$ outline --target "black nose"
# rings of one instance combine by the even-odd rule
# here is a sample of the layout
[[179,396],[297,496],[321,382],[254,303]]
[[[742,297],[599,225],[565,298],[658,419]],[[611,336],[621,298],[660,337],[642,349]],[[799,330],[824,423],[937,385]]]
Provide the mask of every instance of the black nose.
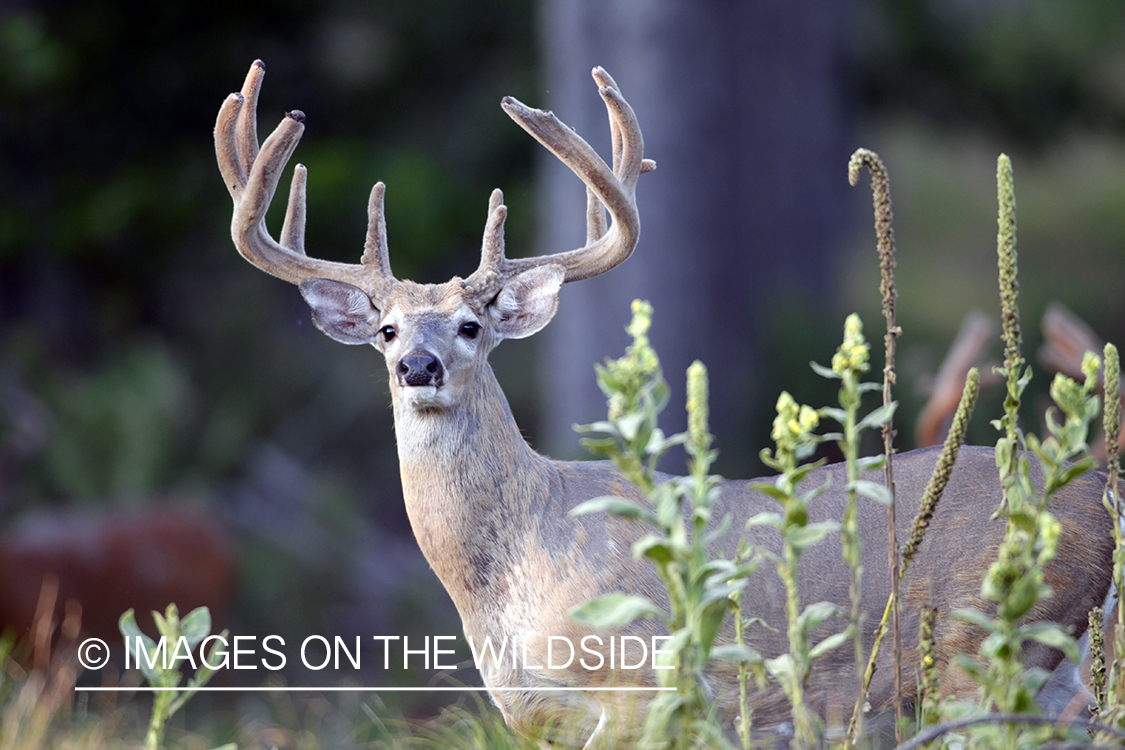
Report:
[[413,354],[403,358],[398,362],[397,371],[400,378],[407,386],[441,385],[443,370],[440,360],[430,354]]

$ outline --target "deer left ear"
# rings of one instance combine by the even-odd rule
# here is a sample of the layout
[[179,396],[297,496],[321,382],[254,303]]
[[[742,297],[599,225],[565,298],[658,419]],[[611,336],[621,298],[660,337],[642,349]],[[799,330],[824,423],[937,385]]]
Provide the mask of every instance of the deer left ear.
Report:
[[554,316],[558,306],[558,293],[565,276],[564,266],[551,264],[533,268],[517,275],[508,281],[489,308],[495,329],[501,338],[519,339],[533,335],[547,325]]

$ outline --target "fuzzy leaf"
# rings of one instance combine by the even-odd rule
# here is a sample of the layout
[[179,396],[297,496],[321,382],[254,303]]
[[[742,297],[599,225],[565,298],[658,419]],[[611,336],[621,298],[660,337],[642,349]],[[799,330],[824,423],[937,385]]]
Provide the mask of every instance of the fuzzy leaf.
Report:
[[1069,659],[1077,664],[1082,658],[1076,641],[1057,624],[1043,621],[1028,624],[1019,628],[1019,633],[1024,637],[1063,651]]
[[827,379],[840,380],[839,376],[829,367],[827,367],[815,362],[810,362],[810,366],[816,374]]
[[593,423],[582,425],[575,424],[571,426],[576,432],[583,433],[588,433],[597,432],[618,435],[619,433],[615,423],[608,421],[598,421]]
[[675,559],[675,551],[673,545],[668,539],[654,535],[648,535],[634,543],[633,548],[634,555],[638,557],[647,557],[659,564],[669,564]]
[[772,512],[762,512],[754,516],[747,521],[747,527],[766,525],[778,528],[783,524],[783,517],[780,513]]
[[785,530],[785,538],[798,552],[802,552],[809,547],[819,543],[829,534],[838,530],[840,525],[834,521],[824,521],[801,527],[789,528]]
[[585,501],[569,511],[568,516],[579,516],[602,512],[631,520],[642,519],[651,525],[655,525],[655,517],[647,510],[635,502],[618,497],[610,496],[604,496]]
[[856,464],[860,471],[876,470],[882,468],[886,460],[885,453],[875,455],[857,458]]
[[1057,479],[1049,484],[1044,490],[1048,493],[1052,493],[1065,486],[1076,478],[1097,467],[1097,462],[1093,457],[1088,456],[1067,467]]
[[794,681],[794,668],[792,656],[787,653],[774,658],[765,660],[765,665],[768,673],[784,686],[787,687],[792,685]]
[[893,402],[880,406],[869,413],[860,421],[857,427],[860,430],[877,427],[881,427],[892,419],[897,407],[897,402]]
[[663,617],[664,613],[646,597],[616,592],[593,598],[573,607],[568,611],[569,617],[582,624],[597,629],[606,629],[623,627],[638,618],[653,617]]
[[180,632],[187,640],[188,644],[192,651],[210,634],[212,623],[211,616],[208,608],[204,606],[192,611],[180,620]]
[[798,618],[798,623],[802,630],[807,633],[812,631],[826,619],[839,613],[839,607],[831,602],[823,601],[807,605]]
[[699,614],[697,633],[700,643],[705,650],[709,650],[722,624],[728,609],[728,601],[724,593],[721,600],[713,602],[708,606],[704,607]]
[[847,642],[850,638],[850,634],[846,630],[829,636],[810,649],[809,654],[810,661],[815,659]]
[[790,495],[776,484],[772,482],[755,482],[750,484],[750,489],[766,495],[780,502],[784,502]]
[[[159,687],[163,685],[157,651],[156,643],[141,631],[135,620],[134,610],[130,607],[119,619],[119,629],[126,640],[126,647],[133,649],[132,653],[136,654],[135,646],[130,644],[140,643],[148,656],[147,660],[142,657],[137,659],[139,667],[150,685]],[[150,668],[148,661],[154,662],[154,666]]]
[[754,650],[744,645],[738,644],[725,644],[713,647],[709,655],[713,659],[737,663],[760,664],[763,660],[761,654]]
[[848,484],[848,489],[853,490],[859,495],[863,496],[876,501],[885,506],[890,506],[892,502],[892,497],[888,488],[881,484],[872,481],[860,479]]
[[990,630],[994,627],[994,622],[993,618],[986,614],[977,610],[967,609],[959,609],[951,612],[951,617],[975,624],[984,629]]

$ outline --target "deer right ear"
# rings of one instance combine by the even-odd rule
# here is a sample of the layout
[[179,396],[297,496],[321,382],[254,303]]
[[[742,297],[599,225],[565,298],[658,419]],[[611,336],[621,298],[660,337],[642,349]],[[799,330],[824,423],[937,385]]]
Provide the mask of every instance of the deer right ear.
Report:
[[357,345],[373,343],[376,339],[380,314],[367,294],[360,288],[344,282],[320,278],[306,278],[299,283],[300,292],[312,310],[312,319],[315,326],[332,339],[344,344]]

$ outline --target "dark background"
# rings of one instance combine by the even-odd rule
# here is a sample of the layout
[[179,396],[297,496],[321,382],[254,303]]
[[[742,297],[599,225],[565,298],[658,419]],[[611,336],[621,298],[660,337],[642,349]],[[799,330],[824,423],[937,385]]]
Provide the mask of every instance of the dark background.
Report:
[[[1119,2],[797,2],[517,1],[125,3],[61,0],[0,6],[0,513],[9,541],[31,517],[179,503],[217,517],[230,535],[239,582],[226,622],[244,634],[457,634],[456,615],[414,544],[402,505],[384,366],[376,352],[336,345],[313,329],[297,290],[246,265],[229,240],[230,202],[215,165],[211,134],[218,106],[258,57],[268,66],[259,114],[263,136],[288,108],[304,110],[308,128],[295,159],[309,166],[309,253],[355,263],[362,248],[367,194],[374,180],[385,181],[392,264],[398,277],[436,283],[475,269],[490,189],[506,191],[509,255],[565,250],[582,242],[582,187],[500,112],[502,95],[552,109],[606,154],[608,127],[588,69],[604,64],[638,113],[657,171],[642,178],[638,194],[644,231],[635,258],[602,279],[565,287],[558,319],[535,339],[502,345],[492,360],[530,443],[558,457],[582,457],[570,425],[601,416],[592,365],[623,350],[629,299],[645,296],[656,305],[654,341],[681,404],[683,368],[696,357],[710,366],[721,472],[731,477],[754,474],[780,388],[815,406],[834,400],[835,387],[810,373],[808,360],[829,361],[848,311],[860,311],[877,349],[882,329],[868,183],[847,187],[847,157],[860,145],[879,151],[890,171],[899,252],[901,449],[913,447],[911,421],[963,317],[973,308],[995,314],[995,156],[1010,153],[1016,171],[1026,351],[1033,360],[1041,312],[1052,299],[1066,303],[1108,340],[1125,341],[1125,307],[1119,290],[1125,258],[1125,7]],[[983,402],[972,431],[976,442],[992,441],[997,398]],[[366,674],[367,684],[430,677]],[[289,673],[297,683],[326,677]]]

